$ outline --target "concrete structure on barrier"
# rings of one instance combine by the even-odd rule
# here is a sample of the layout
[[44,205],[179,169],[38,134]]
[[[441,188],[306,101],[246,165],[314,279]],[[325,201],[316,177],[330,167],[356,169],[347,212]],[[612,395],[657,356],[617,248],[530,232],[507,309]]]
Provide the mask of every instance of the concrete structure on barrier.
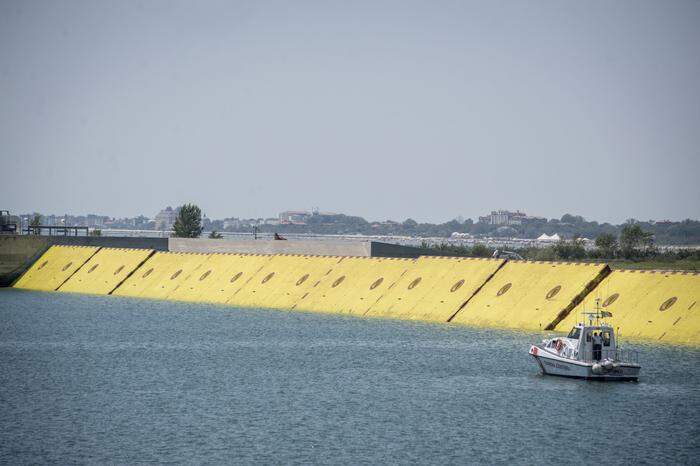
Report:
[[602,298],[602,307],[613,312],[613,323],[624,336],[700,346],[700,321],[697,302],[700,297],[700,274],[688,273],[611,271],[607,265],[445,257],[387,258],[332,256],[157,252],[151,249],[121,249],[84,246],[51,246],[13,286],[20,288],[49,291],[89,293],[196,302],[209,302],[241,307],[338,313],[360,316],[443,322],[489,327],[534,330],[556,329],[566,331],[572,326],[581,310],[590,308],[595,298]]
[[2,235],[0,239],[0,287],[9,286],[42,254],[52,245],[83,246],[115,248],[149,249],[160,251],[208,253],[267,254],[287,254],[377,257],[403,257],[416,258],[422,255],[450,255],[450,254],[414,247],[372,241],[319,239],[279,241],[269,240],[230,240],[198,238],[193,239],[175,238],[121,237],[18,235]]
[[217,253],[254,254],[289,254],[322,256],[327,255],[365,257],[401,257],[416,258],[422,255],[450,255],[431,250],[416,247],[364,240],[325,239],[285,240],[241,240],[194,238],[168,238],[168,251],[175,252]]

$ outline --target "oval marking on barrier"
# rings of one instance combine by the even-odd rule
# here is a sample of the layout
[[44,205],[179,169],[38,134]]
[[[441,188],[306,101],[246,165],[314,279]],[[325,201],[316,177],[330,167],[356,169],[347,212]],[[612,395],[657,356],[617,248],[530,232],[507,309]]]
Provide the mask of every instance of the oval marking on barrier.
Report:
[[170,279],[173,280],[179,276],[182,272],[182,269],[179,269],[171,275]]
[[239,272],[230,278],[230,283],[233,283],[240,278],[243,274],[243,272]]
[[561,285],[557,285],[549,291],[546,295],[546,299],[551,299],[557,295],[560,291],[561,289]]
[[465,281],[464,279],[461,279],[454,284],[453,284],[450,290],[450,292],[455,292],[460,288],[461,288]]
[[66,264],[62,269],[62,271],[66,271],[67,269],[71,267],[72,263],[73,262],[70,262]]
[[384,279],[382,278],[384,277],[380,277],[377,279],[371,284],[369,289],[372,290],[373,290],[379,286],[380,286]]
[[95,264],[88,270],[87,274],[88,272],[88,274],[93,272],[99,265],[100,264]]
[[497,296],[501,296],[507,292],[512,286],[512,283],[508,283],[506,284],[498,290],[497,295]]
[[423,277],[418,277],[412,281],[408,286],[407,288],[408,290],[412,290],[414,288],[421,282],[422,278]]
[[301,277],[300,277],[296,283],[296,286],[300,286],[302,284],[309,278],[309,274],[306,274]]
[[335,280],[332,286],[334,288],[338,286],[344,281],[345,277],[344,275]]
[[606,298],[603,302],[602,305],[602,307],[607,307],[613,303],[618,299],[619,295],[619,293],[614,293]]
[[145,272],[142,276],[142,278],[146,278],[148,276],[152,273],[154,269],[152,268],[151,268]]
[[116,269],[114,273],[114,275],[116,275],[121,272],[124,268],[126,266],[122,265]]
[[40,270],[45,267],[48,263],[48,261],[44,261],[37,269],[38,270]]
[[263,278],[261,282],[261,284],[265,284],[266,283],[271,279],[272,279],[275,274],[275,272],[271,272]]
[[677,300],[677,296],[676,298],[675,296],[670,298],[663,302],[659,308],[660,311],[665,311],[667,310],[675,304]]
[[205,279],[210,275],[211,271],[212,270],[208,270],[200,276],[199,281],[203,281]]

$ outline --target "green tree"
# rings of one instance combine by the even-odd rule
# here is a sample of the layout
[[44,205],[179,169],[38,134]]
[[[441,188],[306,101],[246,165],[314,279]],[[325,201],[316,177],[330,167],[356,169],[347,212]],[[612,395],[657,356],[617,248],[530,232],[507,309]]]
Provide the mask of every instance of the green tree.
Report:
[[174,233],[174,237],[187,238],[196,238],[200,236],[202,232],[202,216],[201,209],[197,206],[193,204],[186,204],[181,206],[178,216],[173,227]]
[[213,230],[208,236],[208,238],[213,239],[219,239],[223,238],[223,236],[215,230]]
[[[37,227],[41,225],[41,215],[37,213],[34,213],[32,218],[29,223],[30,228],[31,227]],[[38,229],[34,231],[34,234],[39,234],[39,230]]]
[[630,222],[623,227],[620,236],[620,245],[623,255],[628,258],[638,257],[642,253],[646,254],[653,246],[653,234],[650,232],[644,231],[639,224],[633,223]]
[[101,229],[94,229],[88,234],[91,236],[102,236],[102,232]]
[[610,233],[602,233],[596,238],[595,243],[596,248],[606,257],[610,258],[614,256],[618,246],[616,237]]
[[482,243],[476,243],[471,249],[471,257],[489,257],[493,254],[493,250]]
[[558,259],[568,260],[569,259],[580,259],[585,258],[586,252],[583,244],[583,240],[575,236],[571,241],[560,240],[557,244],[553,246],[554,251]]

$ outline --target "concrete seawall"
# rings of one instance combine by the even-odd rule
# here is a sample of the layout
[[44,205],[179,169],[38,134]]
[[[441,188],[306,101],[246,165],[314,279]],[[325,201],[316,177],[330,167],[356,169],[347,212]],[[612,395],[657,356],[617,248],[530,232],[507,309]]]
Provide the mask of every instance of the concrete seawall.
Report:
[[584,306],[597,296],[618,288],[619,301],[613,305],[615,298],[603,303],[615,316],[612,321],[626,336],[672,343],[700,345],[700,322],[697,302],[700,297],[700,274],[642,274],[611,272],[607,265],[440,257],[420,257],[415,259],[332,256],[157,252],[153,250],[51,246],[15,284],[17,288],[101,294],[198,302],[209,302],[235,306],[348,314],[360,317],[377,317],[529,330],[568,330]]
[[371,243],[367,241],[355,242],[336,240],[314,241],[292,240],[279,241],[271,240],[234,240],[195,238],[168,238],[168,250],[172,252],[215,253],[262,254],[296,254],[350,256],[371,256]]
[[13,281],[17,278],[48,249],[49,244],[45,237],[7,236],[0,236],[0,287],[5,287],[11,285]]
[[338,256],[371,257],[393,257],[416,258],[422,255],[453,256],[454,254],[417,247],[364,240],[318,239],[296,240],[286,240],[282,241],[265,239],[251,240],[237,240],[194,238],[168,238],[168,250],[172,252],[205,253],[265,254],[289,254],[323,256],[327,255]]

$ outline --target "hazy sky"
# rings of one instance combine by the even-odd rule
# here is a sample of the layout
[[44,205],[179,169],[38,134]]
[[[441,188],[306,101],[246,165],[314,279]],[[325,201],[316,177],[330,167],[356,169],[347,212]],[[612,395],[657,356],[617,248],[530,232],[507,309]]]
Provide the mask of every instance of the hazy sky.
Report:
[[0,157],[3,186],[1,208],[18,212],[93,213],[116,216],[155,215],[163,206],[197,202],[210,217],[276,215],[280,210],[318,208],[379,219],[445,221],[458,216],[473,217],[501,207],[554,218],[568,212],[599,220],[700,218],[700,1],[506,1],[344,2],[60,1],[37,2],[0,0]]

